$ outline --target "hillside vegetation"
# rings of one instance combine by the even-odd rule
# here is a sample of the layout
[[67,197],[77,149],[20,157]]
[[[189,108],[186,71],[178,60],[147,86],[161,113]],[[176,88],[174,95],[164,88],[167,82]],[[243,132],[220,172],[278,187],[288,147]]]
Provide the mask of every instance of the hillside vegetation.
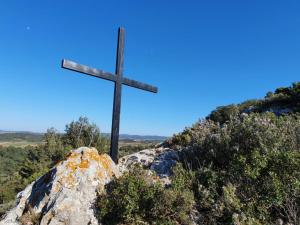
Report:
[[217,107],[207,118],[208,119],[222,124],[231,119],[229,118],[244,113],[248,113],[255,112],[260,113],[268,111],[278,115],[295,113],[296,112],[300,112],[300,82],[292,83],[292,86],[288,87],[284,87],[278,88],[273,92],[269,91],[263,99],[248,100],[240,104],[232,104],[230,105]]
[[36,146],[40,144],[43,144],[43,134],[39,133],[23,132],[7,132],[4,131],[0,132],[0,145],[9,147],[7,146],[21,147],[25,147],[29,145],[34,146]]
[[299,112],[300,96],[300,83],[295,83],[290,87],[276,89],[274,93],[270,92],[264,99],[248,101],[237,105],[219,107],[215,110],[205,119],[198,122],[166,141],[164,146],[179,150],[181,162],[173,170],[173,181],[171,185],[163,189],[157,184],[149,183],[150,179],[146,173],[141,176],[141,172],[134,171],[118,179],[109,185],[107,193],[100,196],[98,203],[100,220],[105,224],[191,224],[192,220],[198,224],[212,225],[221,224],[254,225],[277,224],[300,224],[300,116]]
[[24,132],[4,132],[0,133],[0,143],[3,142],[10,142],[25,141],[35,143],[39,143],[43,141],[43,134],[38,133]]
[[173,137],[165,143],[170,147],[178,149],[185,149],[181,153],[181,160],[188,176],[187,181],[192,182],[189,188],[193,191],[197,209],[202,216],[201,223],[206,224],[273,224],[277,221],[294,224],[300,224],[300,116],[299,112],[300,100],[300,83],[295,83],[290,87],[276,89],[274,93],[270,92],[263,100],[248,101],[241,104],[219,107],[208,116],[205,120],[201,120]]

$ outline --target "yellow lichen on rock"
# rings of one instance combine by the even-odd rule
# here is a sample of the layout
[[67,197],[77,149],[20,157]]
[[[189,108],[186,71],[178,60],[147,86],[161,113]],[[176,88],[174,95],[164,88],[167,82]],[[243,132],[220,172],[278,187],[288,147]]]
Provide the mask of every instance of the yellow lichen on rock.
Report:
[[87,159],[83,159],[83,161],[82,159],[79,165],[79,168],[84,169],[88,168],[89,166],[89,161]]
[[[65,160],[58,163],[52,168],[47,177],[43,176],[26,188],[20,198],[19,204],[23,204],[17,209],[23,213],[24,209],[28,208],[28,204],[32,205],[37,213],[43,212],[42,218],[40,222],[41,225],[49,225],[68,224],[72,225],[83,224],[91,224],[96,225],[98,222],[94,214],[93,206],[99,190],[104,190],[105,185],[111,181],[114,175],[118,177],[120,172],[118,167],[107,154],[99,155],[97,150],[93,148],[82,147],[71,151],[68,155]],[[16,218],[15,210],[11,215]],[[33,198],[33,196],[40,198]],[[47,181],[45,184],[45,178]]]
[[103,172],[99,170],[98,172],[97,170],[97,178],[102,179],[104,178],[104,173]]
[[[75,185],[83,178],[90,179],[101,182],[101,180],[105,180],[114,176],[118,176],[118,172],[115,168],[117,167],[112,160],[107,154],[103,154],[99,155],[97,150],[94,148],[84,148],[84,151],[73,151],[68,154],[67,158],[64,163],[59,165],[59,167],[62,167],[62,174],[59,175],[60,182],[59,183],[63,186],[67,187],[71,187]],[[58,190],[61,188],[57,187],[55,188]]]
[[78,167],[78,163],[77,163],[73,161],[68,161],[66,165],[66,168],[71,169],[69,170],[75,171]]
[[113,173],[111,165],[112,161],[110,157],[106,154],[103,154],[99,156],[98,162],[100,162],[104,168],[105,170],[109,175],[109,176],[113,176]]

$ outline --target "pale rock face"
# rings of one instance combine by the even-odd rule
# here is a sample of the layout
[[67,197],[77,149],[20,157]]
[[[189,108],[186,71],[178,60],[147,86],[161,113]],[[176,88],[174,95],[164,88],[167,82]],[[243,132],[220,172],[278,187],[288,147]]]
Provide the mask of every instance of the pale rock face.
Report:
[[147,149],[121,158],[118,165],[122,173],[129,170],[128,169],[132,166],[136,164],[143,166],[144,168],[154,172],[160,179],[163,184],[167,185],[171,183],[170,177],[172,168],[176,164],[179,159],[178,152],[168,148],[155,148],[153,149]]
[[147,149],[121,158],[117,166],[107,154],[99,155],[95,148],[89,148],[83,147],[70,152],[65,161],[60,162],[47,173],[28,186],[18,194],[16,207],[9,211],[0,223],[0,225],[19,225],[21,220],[27,224],[30,225],[30,221],[34,215],[41,215],[40,220],[40,225],[98,225],[93,206],[97,197],[97,192],[104,190],[106,184],[110,182],[114,177],[118,177],[133,165],[138,164],[144,167],[150,173],[156,174],[165,185],[170,184],[171,169],[175,165],[179,158],[176,151],[166,148]]
[[18,194],[17,202],[17,206],[8,212],[5,218],[0,223],[0,225],[14,225],[19,224],[18,221],[27,211],[36,214],[42,213],[41,225],[90,225],[99,224],[94,215],[93,205],[97,195],[97,190],[104,190],[104,185],[110,182],[114,176],[118,177],[120,174],[118,168],[107,154],[99,155],[95,148],[87,148],[83,147],[72,151],[69,155],[66,160],[59,163],[46,174],[33,183],[26,187],[26,189]]

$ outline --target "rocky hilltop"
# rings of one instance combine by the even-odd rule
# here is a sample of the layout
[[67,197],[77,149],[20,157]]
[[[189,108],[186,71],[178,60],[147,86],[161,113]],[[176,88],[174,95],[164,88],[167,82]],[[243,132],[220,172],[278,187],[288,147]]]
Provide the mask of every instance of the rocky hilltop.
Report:
[[65,160],[60,162],[47,173],[29,185],[21,192],[17,195],[16,206],[6,214],[0,223],[0,225],[36,224],[47,225],[60,225],[64,224],[73,225],[85,225],[99,224],[95,214],[94,203],[97,197],[97,192],[102,192],[107,184],[113,179],[122,175],[128,168],[134,164],[139,164],[150,171],[155,171],[161,180],[167,184],[170,182],[168,178],[172,167],[178,159],[177,153],[173,150],[161,148],[144,150],[134,154],[126,156],[120,159],[120,163],[117,166],[107,154],[99,155],[97,150],[94,148],[83,147],[78,149],[71,151]]

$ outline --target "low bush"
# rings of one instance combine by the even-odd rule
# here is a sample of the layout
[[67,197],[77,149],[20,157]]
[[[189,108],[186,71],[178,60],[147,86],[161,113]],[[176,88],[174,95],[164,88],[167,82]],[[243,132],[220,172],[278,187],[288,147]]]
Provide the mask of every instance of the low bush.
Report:
[[165,189],[153,176],[148,174],[140,168],[137,168],[112,182],[108,185],[106,193],[99,196],[97,204],[99,219],[103,224],[190,224],[190,215],[194,202],[192,192],[185,188],[183,183],[179,179],[175,186],[172,186]]

